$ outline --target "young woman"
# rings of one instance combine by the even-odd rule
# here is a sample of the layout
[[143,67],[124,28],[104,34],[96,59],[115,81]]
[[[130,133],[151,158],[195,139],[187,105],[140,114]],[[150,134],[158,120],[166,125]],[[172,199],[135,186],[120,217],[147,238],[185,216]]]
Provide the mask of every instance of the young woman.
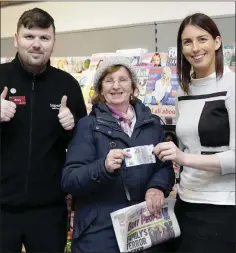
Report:
[[[137,88],[137,75],[133,67],[125,57],[111,57],[103,61],[96,73],[94,81],[95,95],[92,100],[93,105],[92,112],[78,123],[76,133],[68,150],[67,159],[63,173],[62,182],[63,189],[77,197],[77,203],[74,221],[74,231],[72,245],[72,252],[119,252],[111,220],[110,213],[114,211],[145,200],[150,212],[157,214],[164,203],[164,197],[168,196],[174,182],[174,172],[170,161],[164,162],[157,160],[157,163],[129,167],[125,166],[124,159],[130,155],[122,149],[132,147],[153,144],[154,146],[158,143],[164,141],[164,133],[159,118],[151,114],[150,109],[142,104],[134,95]],[[156,246],[153,252],[162,252],[166,251],[167,242]]]
[[183,167],[180,177],[180,182],[178,186],[178,192],[179,198],[176,203],[176,213],[180,226],[182,234],[179,240],[178,252],[235,252],[235,241],[236,237],[235,224],[235,73],[224,70],[222,46],[222,40],[218,28],[211,18],[201,13],[197,13],[185,18],[181,24],[178,32],[177,45],[178,53],[177,66],[180,83],[180,89],[177,95],[176,109],[178,117],[176,131],[179,140],[180,150],[171,142],[159,143],[154,150],[155,154],[163,161],[172,160]]

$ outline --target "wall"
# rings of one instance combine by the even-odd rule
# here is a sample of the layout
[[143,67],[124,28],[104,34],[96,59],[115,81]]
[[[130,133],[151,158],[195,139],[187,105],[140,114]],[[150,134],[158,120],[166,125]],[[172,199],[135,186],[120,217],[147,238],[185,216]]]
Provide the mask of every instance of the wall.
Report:
[[[178,21],[171,21],[157,24],[157,39],[158,51],[163,52],[167,51],[168,47],[175,46],[176,46],[177,35],[181,20],[176,20]],[[222,40],[223,44],[231,44],[236,41],[235,40],[235,15],[231,15],[231,16],[227,15],[229,16],[219,16],[213,17],[213,19],[217,26],[219,30],[222,37]]]
[[1,9],[1,38],[13,37],[16,29],[16,24],[21,14],[26,10],[36,7],[42,8],[50,13],[55,20],[57,32],[64,32],[76,30],[96,28],[140,23],[147,22],[161,21],[175,19],[182,19],[187,15],[196,12],[203,12],[206,14],[211,16],[235,14],[235,2],[184,2],[99,2],[94,1],[92,2],[38,2],[6,7]]

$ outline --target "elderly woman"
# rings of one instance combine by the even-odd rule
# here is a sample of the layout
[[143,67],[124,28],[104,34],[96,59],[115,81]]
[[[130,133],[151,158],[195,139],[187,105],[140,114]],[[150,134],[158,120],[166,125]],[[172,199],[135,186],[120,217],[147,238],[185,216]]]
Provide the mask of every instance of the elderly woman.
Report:
[[[79,121],[75,135],[68,149],[67,160],[63,171],[62,184],[63,190],[72,194],[78,198],[74,220],[74,229],[72,245],[72,252],[119,252],[110,216],[111,212],[146,200],[149,211],[155,214],[158,213],[163,204],[164,198],[168,196],[174,182],[174,173],[171,162],[161,162],[158,158],[156,163],[146,164],[126,168],[124,158],[131,156],[122,149],[138,146],[154,144],[154,146],[163,141],[165,137],[159,118],[151,113],[149,108],[144,106],[135,96],[137,89],[137,78],[135,70],[126,58],[117,56],[105,59],[97,71],[94,80],[95,94],[92,100],[93,106],[90,115]],[[161,251],[164,251],[164,243],[156,247],[161,247]]]

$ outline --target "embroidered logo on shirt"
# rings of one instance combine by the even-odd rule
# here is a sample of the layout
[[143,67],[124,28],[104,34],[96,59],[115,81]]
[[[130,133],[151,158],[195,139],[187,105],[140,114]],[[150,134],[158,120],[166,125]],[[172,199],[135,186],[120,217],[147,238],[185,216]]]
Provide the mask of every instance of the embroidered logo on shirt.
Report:
[[54,110],[59,110],[61,105],[62,104],[51,104],[50,102],[50,107]]

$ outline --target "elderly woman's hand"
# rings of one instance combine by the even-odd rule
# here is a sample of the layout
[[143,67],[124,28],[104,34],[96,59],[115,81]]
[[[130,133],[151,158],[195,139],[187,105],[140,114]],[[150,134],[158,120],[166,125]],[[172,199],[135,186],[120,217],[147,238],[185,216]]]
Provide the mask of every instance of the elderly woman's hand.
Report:
[[145,198],[149,212],[157,216],[159,215],[160,211],[164,204],[164,194],[161,190],[153,188],[150,188],[146,193]]
[[153,152],[158,158],[159,159],[164,162],[168,160],[174,161],[175,162],[179,165],[183,165],[185,157],[185,154],[171,141],[167,142],[163,142],[158,144],[154,147]]
[[120,169],[121,167],[122,161],[123,161],[125,157],[131,157],[131,154],[127,152],[122,150],[123,149],[113,149],[111,150],[110,150],[106,158],[105,162],[105,166],[106,170],[110,173],[112,173],[116,170]]

